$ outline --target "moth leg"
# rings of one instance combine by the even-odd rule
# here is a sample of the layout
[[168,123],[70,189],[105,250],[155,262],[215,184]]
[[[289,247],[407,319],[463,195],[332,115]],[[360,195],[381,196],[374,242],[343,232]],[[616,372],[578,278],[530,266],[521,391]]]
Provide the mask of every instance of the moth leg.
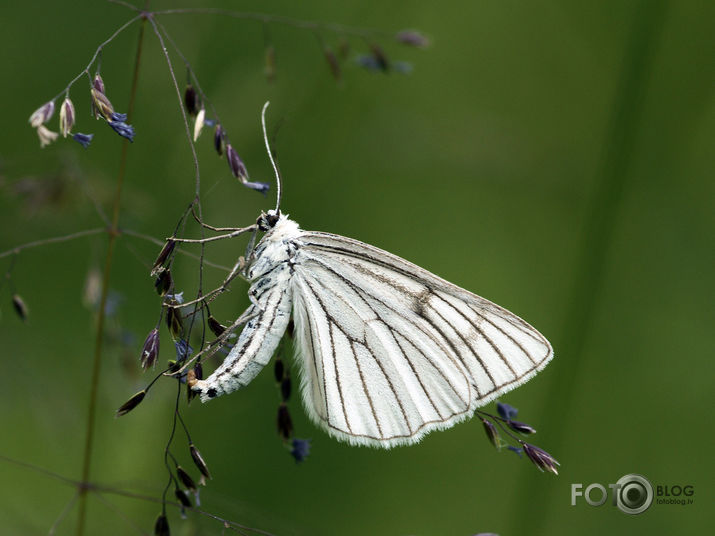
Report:
[[256,225],[251,226],[242,228],[238,228],[228,233],[212,237],[197,239],[188,239],[186,238],[170,237],[166,239],[176,242],[183,243],[192,243],[199,244],[211,242],[228,238],[233,238],[245,233],[254,231],[255,233]]
[[[198,216],[195,211],[195,207],[194,208],[193,204],[191,208],[192,214],[197,223],[198,223],[203,227],[216,232],[229,232],[229,233],[233,232],[238,231],[245,228],[225,227],[217,227],[207,224],[201,220]],[[255,227],[255,223],[254,225],[248,227],[254,227]],[[244,229],[250,229],[246,228]]]
[[229,274],[218,288],[214,289],[200,297],[190,301],[184,302],[180,304],[167,304],[167,306],[175,309],[182,308],[201,302],[210,302],[217,298],[222,293],[228,290],[228,286],[232,280],[239,276],[243,277],[242,272],[246,261],[241,256]]

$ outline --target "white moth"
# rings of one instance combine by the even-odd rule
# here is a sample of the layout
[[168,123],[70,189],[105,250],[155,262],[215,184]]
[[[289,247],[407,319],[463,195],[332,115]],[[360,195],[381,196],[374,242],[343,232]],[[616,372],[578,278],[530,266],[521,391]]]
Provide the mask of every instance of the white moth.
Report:
[[277,208],[262,215],[257,224],[265,234],[252,253],[245,273],[250,283],[248,322],[221,366],[193,387],[203,402],[246,386],[269,361],[293,317],[303,402],[310,418],[332,436],[350,443],[388,448],[396,445],[417,443],[428,432],[449,427],[472,416],[475,409],[523,383],[540,371],[554,355],[548,341],[525,321],[501,307],[392,254],[356,240],[328,233],[304,231]]

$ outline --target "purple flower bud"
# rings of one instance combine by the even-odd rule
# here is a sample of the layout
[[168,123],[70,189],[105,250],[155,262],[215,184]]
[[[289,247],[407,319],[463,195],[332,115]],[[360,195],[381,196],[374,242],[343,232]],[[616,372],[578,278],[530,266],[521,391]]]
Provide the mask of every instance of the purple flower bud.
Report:
[[72,139],[76,141],[82,145],[86,150],[90,144],[93,138],[94,134],[87,134],[77,133],[72,136]]
[[279,407],[277,418],[277,429],[280,437],[284,440],[288,440],[291,436],[293,431],[293,427],[291,418],[287,407],[285,403],[281,403]]
[[190,453],[194,463],[201,473],[203,477],[207,479],[211,479],[210,473],[206,464],[201,454],[192,442],[190,445]]
[[508,420],[507,425],[513,430],[523,434],[530,434],[537,433],[535,429],[529,425],[518,421]]
[[176,466],[177,476],[180,481],[186,488],[192,492],[196,492],[197,488],[196,484],[192,477],[180,466]]
[[143,345],[140,361],[143,369],[146,369],[155,365],[159,354],[160,342],[159,330],[155,327],[148,335]]
[[283,378],[284,374],[284,364],[282,359],[279,357],[275,359],[274,368],[274,375],[276,382],[281,382]]
[[195,374],[196,380],[200,380],[204,379],[202,363],[198,360],[195,365],[193,370]]
[[121,406],[116,410],[115,418],[120,417],[128,413],[132,410],[142,402],[146,394],[146,390],[142,390],[135,394]]
[[550,455],[550,454],[536,446],[523,442],[522,443],[523,451],[527,456],[542,472],[545,470],[553,473],[558,474],[556,466],[561,464]]
[[497,402],[497,412],[503,419],[508,420],[514,418],[518,413],[518,409],[515,408],[505,403]]
[[294,438],[292,441],[292,447],[290,453],[295,459],[297,464],[305,460],[309,454],[310,450],[310,440],[306,439],[302,439]]
[[184,95],[184,103],[187,111],[191,116],[195,116],[198,112],[199,102],[198,96],[192,84],[187,84]]
[[111,120],[121,122],[125,122],[127,118],[127,114],[123,113],[113,112],[111,115]]
[[173,286],[173,281],[170,269],[166,269],[160,273],[155,282],[155,288],[159,296],[163,296],[170,291]]
[[112,120],[112,114],[114,113],[114,109],[111,103],[104,93],[93,87],[90,91],[91,92],[92,104],[95,118],[104,117],[105,120],[110,121]]
[[29,312],[27,307],[23,299],[17,294],[13,294],[12,299],[12,304],[15,311],[18,316],[26,323],[28,316]]
[[397,33],[395,37],[396,41],[403,44],[419,48],[425,48],[430,44],[428,39],[423,35],[419,32],[414,30],[404,30]]
[[238,178],[244,183],[248,178],[248,173],[243,162],[230,143],[226,145],[226,154],[227,160],[230,170],[234,177]]
[[134,139],[135,133],[133,126],[127,124],[121,121],[116,121],[112,120],[108,122],[109,126],[118,134],[123,137],[127,139],[132,143]]
[[176,241],[169,239],[162,248],[155,261],[152,267],[150,274],[153,277],[164,270],[164,264],[172,253],[176,245]]
[[265,183],[248,181],[248,172],[243,162],[230,143],[226,145],[226,155],[228,164],[232,174],[240,180],[245,187],[257,190],[264,194],[268,191],[269,185]]
[[174,338],[180,338],[184,330],[183,321],[180,309],[171,306],[180,304],[174,299],[170,298],[167,303],[167,326]]
[[490,421],[486,419],[480,417],[486,434],[488,438],[495,448],[499,449],[501,446],[501,441],[499,433],[494,424]]
[[219,323],[213,316],[209,316],[207,321],[210,330],[218,337],[222,335],[226,331],[226,327]]
[[170,530],[168,522],[166,515],[162,513],[158,517],[155,522],[154,529],[154,536],[170,536]]
[[177,499],[182,506],[186,508],[191,508],[192,504],[187,494],[182,490],[176,487],[174,493]]
[[45,123],[51,118],[54,112],[55,108],[54,101],[49,101],[33,112],[28,120],[32,127],[36,128]]
[[63,137],[67,137],[74,125],[75,121],[75,110],[73,104],[69,98],[65,98],[61,106],[59,115],[60,131]]
[[214,133],[214,148],[220,157],[223,153],[224,149],[224,139],[225,133],[223,129],[220,124],[217,124]]
[[92,83],[92,88],[93,88],[99,92],[104,94],[105,92],[105,86],[102,78],[100,74],[98,72],[94,77]]

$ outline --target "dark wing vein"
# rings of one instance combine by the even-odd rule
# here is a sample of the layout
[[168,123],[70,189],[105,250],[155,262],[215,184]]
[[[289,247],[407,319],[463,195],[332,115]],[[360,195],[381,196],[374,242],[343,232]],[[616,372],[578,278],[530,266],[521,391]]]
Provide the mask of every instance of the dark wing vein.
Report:
[[[367,306],[371,306],[365,298],[371,299],[378,303],[386,309],[394,313],[413,326],[422,333],[428,336],[431,341],[443,351],[443,353],[453,359],[452,357],[444,346],[444,341],[458,355],[458,353],[447,337],[428,318],[413,316],[426,322],[440,335],[442,340],[435,337],[433,333],[426,332],[423,326],[418,325],[415,319],[411,315],[407,315],[376,294],[369,293],[366,289],[357,286],[349,279],[343,276],[333,269],[330,265],[319,259],[311,257],[311,261],[317,263],[325,270],[329,272],[343,283],[348,286],[359,295]],[[416,348],[430,363],[438,372],[445,382],[449,384],[454,393],[460,398],[459,394],[457,389],[451,381],[434,363],[430,356],[419,350],[415,344],[411,345]],[[410,337],[395,326],[391,325],[387,320],[383,318],[379,310],[372,308],[375,313],[390,330],[402,336],[406,341],[410,342]],[[468,369],[460,356],[460,361],[467,371]]]

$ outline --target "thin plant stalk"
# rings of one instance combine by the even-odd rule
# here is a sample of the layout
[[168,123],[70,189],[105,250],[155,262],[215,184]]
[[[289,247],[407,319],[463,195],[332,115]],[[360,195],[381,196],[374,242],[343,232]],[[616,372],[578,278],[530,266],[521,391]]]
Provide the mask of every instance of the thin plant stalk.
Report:
[[[94,441],[97,401],[102,359],[102,349],[104,336],[105,309],[107,301],[113,256],[117,238],[120,234],[118,227],[121,203],[121,197],[126,168],[129,140],[123,139],[116,189],[113,204],[111,224],[108,236],[108,242],[99,307],[94,354],[91,376],[87,419],[85,433],[85,440],[81,481],[85,485],[80,488],[77,528],[77,536],[83,536],[86,521],[87,485],[89,480]],[[132,119],[137,90],[140,62],[143,47],[146,19],[143,19],[140,28],[132,82],[127,113],[128,121]],[[149,8],[147,0],[145,8]]]
[[42,246],[53,243],[57,243],[72,240],[78,238],[107,232],[105,228],[93,228],[66,235],[43,239],[25,243],[21,245],[0,253],[0,258],[19,254],[22,250]]

